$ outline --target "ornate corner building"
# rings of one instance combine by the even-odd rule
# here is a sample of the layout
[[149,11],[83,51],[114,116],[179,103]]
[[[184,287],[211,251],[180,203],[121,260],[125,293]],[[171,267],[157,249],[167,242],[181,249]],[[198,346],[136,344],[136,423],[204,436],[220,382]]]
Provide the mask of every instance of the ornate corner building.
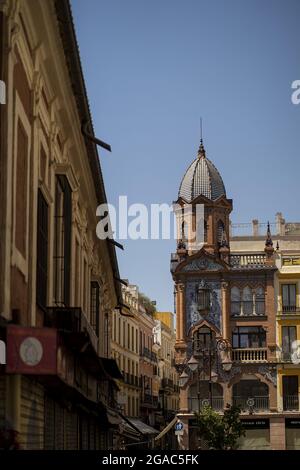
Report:
[[[278,253],[274,250],[269,224],[256,252],[250,242],[244,248],[235,250],[231,245],[230,216],[233,207],[232,200],[227,198],[225,187],[219,172],[207,157],[201,140],[197,157],[188,168],[181,182],[175,210],[178,230],[177,251],[171,255],[171,271],[175,285],[176,327],[175,361],[180,377],[180,408],[178,416],[184,424],[184,432],[180,439],[182,448],[198,449],[201,444],[195,423],[195,414],[207,403],[221,413],[230,404],[239,404],[246,433],[239,444],[241,448],[263,448],[282,449],[285,445],[284,433],[285,411],[279,403],[279,387],[278,376],[283,368],[278,366],[277,303],[277,263]],[[295,418],[300,417],[299,406],[290,410]],[[202,236],[199,243],[197,236],[200,232]]]

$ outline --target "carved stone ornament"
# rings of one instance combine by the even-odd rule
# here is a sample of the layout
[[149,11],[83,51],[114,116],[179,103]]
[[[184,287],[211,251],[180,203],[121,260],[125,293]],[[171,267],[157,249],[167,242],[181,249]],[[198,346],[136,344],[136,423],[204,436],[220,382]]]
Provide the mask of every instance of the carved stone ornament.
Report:
[[273,387],[277,387],[277,375],[276,368],[266,365],[262,365],[258,368],[258,372],[262,375],[270,382],[275,386]]

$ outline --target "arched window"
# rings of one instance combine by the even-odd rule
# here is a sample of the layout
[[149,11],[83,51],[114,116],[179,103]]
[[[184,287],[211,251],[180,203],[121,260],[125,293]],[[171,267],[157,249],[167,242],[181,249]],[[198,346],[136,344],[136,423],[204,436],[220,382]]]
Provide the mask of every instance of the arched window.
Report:
[[225,227],[223,221],[219,220],[217,226],[217,240],[219,244],[221,244],[223,236],[223,231],[224,233]]
[[214,340],[215,336],[214,332],[209,328],[207,327],[202,327],[198,329],[194,332],[193,339],[193,347],[194,353],[200,352],[204,349],[209,349],[211,345],[211,344]]
[[258,315],[265,315],[265,292],[263,288],[264,287],[259,286],[261,287],[257,287],[255,291],[255,313]]
[[249,286],[245,286],[247,287],[244,287],[242,296],[243,306],[242,304],[243,310],[243,314],[246,315],[253,315],[253,295],[252,290]]
[[239,316],[241,313],[241,295],[240,290],[239,288],[235,286],[236,287],[232,287],[231,292],[231,314],[234,316]]
[[210,397],[210,389],[211,393],[212,406],[214,410],[223,411],[224,404],[223,401],[223,389],[221,385],[217,383],[211,383],[210,385],[208,380],[201,380],[196,383],[192,384],[189,388],[188,394],[189,404],[189,411],[197,411],[210,402],[209,395]]
[[187,241],[188,237],[188,226],[187,222],[183,221],[181,225],[181,237],[183,241]]
[[197,226],[197,242],[203,243],[207,242],[207,221],[202,219],[200,219]]
[[253,408],[255,410],[269,410],[269,390],[268,385],[256,379],[251,380],[245,379],[233,385],[232,391],[233,393],[233,402],[235,406],[240,406],[242,410],[249,410],[249,408]]

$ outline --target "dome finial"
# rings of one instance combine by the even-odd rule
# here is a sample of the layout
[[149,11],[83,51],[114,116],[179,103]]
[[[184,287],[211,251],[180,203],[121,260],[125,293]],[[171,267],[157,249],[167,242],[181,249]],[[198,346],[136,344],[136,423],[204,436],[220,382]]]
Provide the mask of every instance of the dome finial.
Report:
[[198,158],[205,158],[206,156],[205,149],[203,144],[202,127],[202,117],[200,117],[200,145],[198,151]]

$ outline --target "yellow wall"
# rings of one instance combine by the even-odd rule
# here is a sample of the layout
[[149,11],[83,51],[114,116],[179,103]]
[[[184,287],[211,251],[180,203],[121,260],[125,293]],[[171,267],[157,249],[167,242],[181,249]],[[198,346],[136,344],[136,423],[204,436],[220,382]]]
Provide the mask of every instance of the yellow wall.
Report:
[[155,320],[156,319],[159,320],[172,330],[173,330],[174,327],[173,322],[173,313],[171,312],[155,312],[153,316]]

